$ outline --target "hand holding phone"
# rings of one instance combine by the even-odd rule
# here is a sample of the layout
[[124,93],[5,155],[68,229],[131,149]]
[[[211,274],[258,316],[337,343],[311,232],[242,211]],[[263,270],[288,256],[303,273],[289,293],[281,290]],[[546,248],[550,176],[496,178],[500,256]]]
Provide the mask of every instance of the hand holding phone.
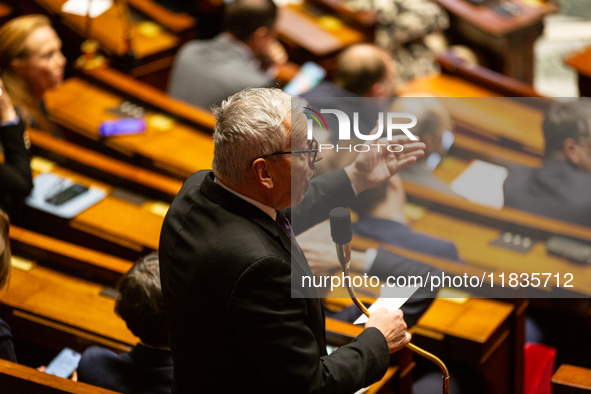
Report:
[[64,378],[70,377],[77,368],[79,362],[82,354],[76,352],[69,348],[64,348],[50,363],[45,369],[45,373],[46,373]]

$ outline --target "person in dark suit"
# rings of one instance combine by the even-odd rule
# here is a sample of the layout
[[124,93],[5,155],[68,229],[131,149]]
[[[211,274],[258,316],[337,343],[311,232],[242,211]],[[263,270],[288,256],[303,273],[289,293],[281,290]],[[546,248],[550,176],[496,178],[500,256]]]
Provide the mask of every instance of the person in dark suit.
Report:
[[83,353],[77,370],[78,380],[87,383],[126,394],[167,394],[171,392],[173,376],[173,363],[169,345],[169,332],[165,317],[160,283],[158,258],[157,253],[153,253],[139,260],[121,279],[118,284],[119,295],[116,302],[115,311],[126,323],[131,332],[140,338],[140,343],[127,353],[116,354],[106,349],[91,346]]
[[227,97],[247,87],[275,87],[273,65],[284,62],[288,59],[283,49],[275,38],[274,26],[278,9],[272,0],[236,0],[226,5],[224,12],[224,32],[210,40],[194,40],[184,45],[177,54],[171,73],[168,89],[169,95],[206,109],[219,104]]
[[392,142],[405,144],[404,155],[373,150],[347,168],[310,181],[315,162],[322,158],[315,142],[307,139],[307,122],[302,110],[307,103],[275,89],[247,89],[232,96],[214,111],[216,118],[213,171],[199,171],[188,178],[167,213],[162,228],[159,248],[164,302],[170,326],[171,344],[175,366],[173,393],[212,392],[351,393],[380,379],[388,367],[390,354],[410,340],[400,311],[387,312],[384,308],[371,316],[363,332],[352,343],[327,356],[322,304],[314,287],[301,284],[304,277],[312,275],[305,257],[296,243],[294,235],[327,218],[330,208],[346,205],[355,198],[355,194],[384,181],[397,171],[413,163],[422,153],[423,144],[399,138]]
[[433,171],[445,156],[453,140],[445,139],[453,136],[453,125],[452,118],[440,99],[428,97],[400,97],[395,100],[390,108],[390,112],[408,112],[414,114],[417,118],[417,125],[412,128],[413,134],[419,137],[426,146],[425,155],[414,165],[399,173],[402,179],[449,195],[459,196],[451,190],[450,185],[434,175]]
[[553,104],[548,110],[543,121],[543,131],[545,142],[545,156],[541,168],[516,167],[511,168],[503,186],[505,205],[533,213],[586,226],[591,226],[591,203],[589,197],[591,193],[591,101],[586,98],[581,98],[577,101]]
[[0,144],[3,150],[4,156],[4,163],[0,163],[0,208],[9,201],[26,197],[31,191],[33,187],[30,163],[30,154],[28,148],[29,143],[25,133],[25,125],[16,112],[9,95],[4,89],[3,83],[0,79]]
[[450,260],[461,261],[456,248],[452,242],[414,231],[406,226],[407,221],[403,213],[403,209],[406,199],[400,176],[395,175],[387,182],[360,194],[352,207],[359,215],[359,220],[353,224],[354,233],[372,239]]

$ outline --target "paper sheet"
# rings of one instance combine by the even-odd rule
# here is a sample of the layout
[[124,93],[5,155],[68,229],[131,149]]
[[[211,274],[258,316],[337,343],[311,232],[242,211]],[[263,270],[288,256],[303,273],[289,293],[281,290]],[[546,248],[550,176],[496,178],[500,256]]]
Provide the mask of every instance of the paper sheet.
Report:
[[[385,306],[388,311],[392,311],[398,309],[417,291],[419,287],[410,287],[383,287],[381,290],[381,297],[373,303],[369,309],[370,313]],[[362,315],[352,324],[365,324],[368,319],[366,315]]]
[[40,174],[33,179],[34,187],[30,195],[26,200],[26,204],[32,207],[64,218],[71,219],[83,211],[92,206],[106,197],[106,192],[102,189],[92,186],[85,192],[60,205],[54,205],[47,202],[46,198],[57,193],[73,184],[71,180],[49,172]]
[[459,175],[450,185],[452,190],[456,193],[475,203],[499,209],[503,208],[504,202],[503,184],[508,175],[508,171],[505,167],[477,160],[473,160],[465,171]]
[[99,16],[109,9],[113,4],[113,0],[67,0],[62,6],[61,11],[65,13],[75,14],[73,15],[87,16],[89,13],[89,2],[91,2],[90,7],[90,17],[95,18]]

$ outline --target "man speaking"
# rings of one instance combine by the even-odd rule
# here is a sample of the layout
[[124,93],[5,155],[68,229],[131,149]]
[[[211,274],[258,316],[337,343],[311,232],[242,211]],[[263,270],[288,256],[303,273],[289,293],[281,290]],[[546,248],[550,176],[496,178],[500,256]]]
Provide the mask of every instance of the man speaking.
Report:
[[199,171],[188,178],[170,208],[164,221],[160,241],[160,256],[162,287],[166,311],[169,319],[174,367],[173,393],[352,393],[379,380],[388,368],[389,354],[403,347],[410,339],[400,311],[388,312],[382,309],[372,314],[363,331],[353,342],[327,356],[322,304],[314,288],[292,288],[292,275],[301,284],[301,277],[312,273],[293,235],[326,219],[330,210],[337,206],[346,206],[362,191],[381,183],[400,170],[414,163],[423,153],[424,144],[401,137],[389,142],[404,145],[403,153],[391,153],[383,145],[380,150],[360,154],[359,159],[347,168],[312,180],[314,162],[322,158],[315,141],[307,141],[307,120],[302,111],[307,102],[292,97],[276,89],[246,89],[232,96],[214,111],[217,121],[214,133],[215,148],[212,171]]

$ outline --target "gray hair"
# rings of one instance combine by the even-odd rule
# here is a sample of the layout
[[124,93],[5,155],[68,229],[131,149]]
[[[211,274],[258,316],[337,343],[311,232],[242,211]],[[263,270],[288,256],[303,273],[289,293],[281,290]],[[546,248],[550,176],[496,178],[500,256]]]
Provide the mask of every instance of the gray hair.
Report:
[[163,298],[161,288],[158,252],[153,252],[137,261],[134,265],[119,281],[117,287],[119,294],[115,304],[115,313],[123,319],[130,331],[141,339],[143,343],[154,346],[167,346],[169,342],[169,331],[165,315]]
[[[289,144],[292,137],[297,140],[306,138],[305,118],[298,120],[297,124],[291,125],[291,117],[303,111],[306,101],[300,98],[294,97],[278,89],[260,88],[248,88],[237,93],[225,100],[220,106],[212,109],[217,121],[214,131],[214,156],[212,167],[214,174],[229,183],[239,185],[243,183],[246,174],[254,160],[282,150]],[[296,131],[297,135],[292,135],[292,130]]]
[[553,104],[547,111],[543,123],[543,131],[545,142],[545,151],[546,155],[550,155],[555,152],[561,152],[563,149],[563,143],[567,138],[571,138],[580,144],[584,144],[589,136],[591,129],[591,100],[585,98],[581,98],[575,101]]

